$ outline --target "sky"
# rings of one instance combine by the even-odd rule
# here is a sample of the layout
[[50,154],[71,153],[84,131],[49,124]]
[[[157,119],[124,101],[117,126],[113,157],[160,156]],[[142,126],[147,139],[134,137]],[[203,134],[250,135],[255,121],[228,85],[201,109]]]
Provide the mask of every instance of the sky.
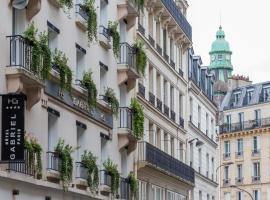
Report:
[[211,44],[215,39],[215,34],[218,29],[220,22],[226,35],[225,38],[230,44],[232,52],[232,62],[234,69],[232,74],[239,74],[247,76],[255,83],[266,81],[270,80],[270,10],[270,0],[187,0],[189,5],[187,18],[192,27],[193,47],[196,54],[201,56],[204,65],[209,65],[210,60],[209,55]]

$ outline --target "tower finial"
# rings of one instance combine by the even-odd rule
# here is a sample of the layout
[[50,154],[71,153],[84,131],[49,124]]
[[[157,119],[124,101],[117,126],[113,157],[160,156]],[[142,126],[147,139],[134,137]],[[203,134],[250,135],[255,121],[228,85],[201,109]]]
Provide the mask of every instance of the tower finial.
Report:
[[219,27],[221,30],[222,26],[221,24],[222,20],[221,9],[219,14],[220,16],[219,15],[220,19],[220,23],[219,21],[220,25]]

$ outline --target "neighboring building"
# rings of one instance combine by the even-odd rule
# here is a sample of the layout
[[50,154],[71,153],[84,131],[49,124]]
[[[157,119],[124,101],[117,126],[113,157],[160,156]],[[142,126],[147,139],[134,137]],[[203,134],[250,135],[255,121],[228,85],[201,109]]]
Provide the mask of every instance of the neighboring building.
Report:
[[233,76],[229,82],[229,91],[225,97],[221,106],[220,133],[219,138],[220,150],[219,154],[221,161],[220,176],[219,180],[220,186],[220,199],[233,200],[241,200],[250,198],[247,193],[244,192],[235,187],[235,186],[245,190],[251,194],[254,200],[266,200],[270,199],[270,190],[269,167],[270,163],[269,158],[270,134],[270,116],[269,112],[270,106],[270,82],[265,82],[256,84],[252,84],[248,79],[242,76]]
[[214,91],[214,101],[219,107],[228,89],[227,85],[228,81],[228,80],[232,75],[233,67],[231,63],[231,59],[232,51],[230,50],[230,46],[228,42],[225,39],[225,32],[223,31],[221,25],[216,33],[216,40],[212,43],[211,50],[209,53],[210,57],[210,62],[209,69],[213,72],[215,76]]
[[215,172],[217,160],[217,143],[215,142],[216,136],[216,124],[217,108],[213,101],[213,75],[207,67],[202,66],[202,62],[200,56],[193,56],[193,52],[191,48],[190,53],[189,84],[188,95],[189,104],[188,102],[189,117],[187,139],[189,147],[188,150],[189,165],[195,169],[195,187],[193,195],[193,200],[213,200],[218,199],[216,195],[217,191],[216,175]]
[[[146,71],[144,77],[139,79],[138,84],[137,96],[144,108],[145,120],[145,131],[144,140],[138,143],[138,178],[140,182],[139,200],[156,200],[191,199],[191,195],[195,184],[194,170],[186,164],[187,131],[188,127],[187,113],[188,69],[188,49],[192,43],[191,27],[185,18],[186,12],[188,6],[186,0],[181,0],[177,2],[171,0],[161,1],[151,1],[147,0],[145,6],[144,11],[139,18],[139,22],[137,36],[144,41],[148,60]],[[178,10],[182,12],[174,12]]]

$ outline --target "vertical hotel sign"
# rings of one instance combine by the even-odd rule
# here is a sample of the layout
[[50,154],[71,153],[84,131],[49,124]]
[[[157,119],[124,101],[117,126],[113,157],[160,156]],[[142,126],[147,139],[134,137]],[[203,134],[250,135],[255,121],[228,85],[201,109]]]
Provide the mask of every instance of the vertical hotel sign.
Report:
[[18,94],[8,94],[2,96],[2,139],[1,158],[2,162],[24,161],[24,106],[25,96]]

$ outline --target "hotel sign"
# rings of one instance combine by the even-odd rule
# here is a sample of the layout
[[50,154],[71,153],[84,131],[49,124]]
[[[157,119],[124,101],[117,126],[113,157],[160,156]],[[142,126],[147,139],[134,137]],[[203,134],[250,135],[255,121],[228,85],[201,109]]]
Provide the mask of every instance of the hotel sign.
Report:
[[24,161],[24,112],[25,96],[18,94],[8,94],[2,96],[2,137],[1,154],[1,158],[2,162],[20,161]]

